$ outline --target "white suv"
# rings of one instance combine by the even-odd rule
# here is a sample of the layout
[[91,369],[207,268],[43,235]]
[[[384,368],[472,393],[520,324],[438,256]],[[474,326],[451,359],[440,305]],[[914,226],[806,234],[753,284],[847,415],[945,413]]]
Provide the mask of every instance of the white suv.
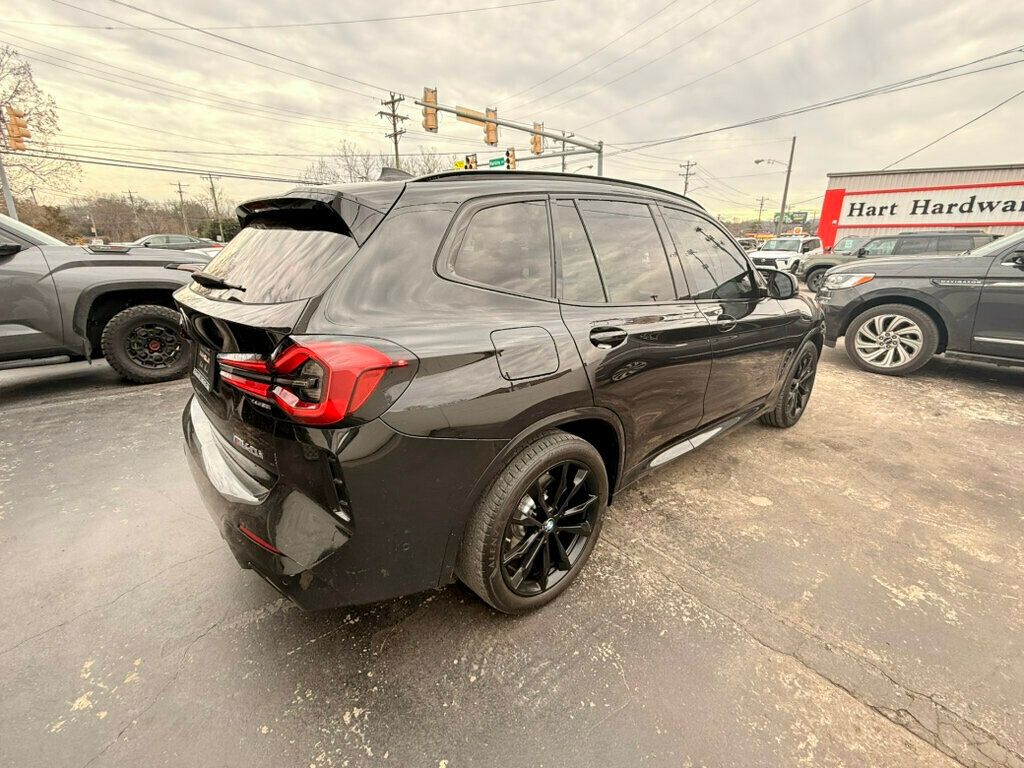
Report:
[[807,236],[784,236],[773,238],[767,241],[751,256],[755,266],[766,266],[795,273],[801,259],[822,254],[823,250],[820,238]]

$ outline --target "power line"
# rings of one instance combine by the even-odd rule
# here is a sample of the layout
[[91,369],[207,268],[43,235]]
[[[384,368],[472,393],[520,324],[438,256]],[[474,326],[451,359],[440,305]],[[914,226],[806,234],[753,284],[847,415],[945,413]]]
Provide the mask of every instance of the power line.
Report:
[[[545,109],[553,110],[593,94],[611,85],[629,77],[660,61],[724,25],[761,1],[753,0],[745,6],[713,25],[673,47],[659,56],[645,63],[626,72],[621,75],[577,96],[562,101]],[[653,42],[672,29],[671,28],[633,49],[623,56],[598,70],[565,86],[524,104],[546,98],[581,82],[605,68],[614,64]],[[682,20],[679,24],[692,18],[719,0],[713,0]],[[525,105],[519,105],[518,109]]]
[[[716,70],[655,96],[590,122],[579,128],[581,130],[621,115],[677,92],[709,78],[796,39],[820,28],[874,1],[872,0],[863,0],[857,4],[839,13],[789,36],[773,44],[732,62]],[[111,0],[117,3],[121,0]]]
[[968,121],[908,154],[891,163],[881,170],[886,170],[915,155],[931,147],[981,119],[1024,94],[1024,90],[1021,90],[1002,101]]
[[1006,51],[953,67],[904,80],[788,110],[702,131],[659,139],[651,140],[634,147],[626,147],[607,154],[609,158],[667,144],[789,117],[860,100],[878,95],[898,92],[1023,63],[1024,59],[1012,61],[932,79],[934,75],[948,72],[1012,53],[1021,52],[1021,45]]
[[[206,27],[203,29],[221,31],[294,28],[336,26],[370,23],[400,21],[474,13],[551,3],[560,0],[525,0],[521,2],[425,13],[355,19],[331,20],[327,21],[253,25],[230,25]],[[4,23],[51,27],[96,30],[111,30],[132,29],[128,26],[85,25],[17,20],[4,20]],[[179,27],[152,27],[143,29],[147,31],[174,31]]]
[[671,0],[667,4],[632,27],[582,58],[542,80],[498,102],[499,106],[503,102],[516,98],[554,79],[599,54],[643,25],[675,5],[680,0]]

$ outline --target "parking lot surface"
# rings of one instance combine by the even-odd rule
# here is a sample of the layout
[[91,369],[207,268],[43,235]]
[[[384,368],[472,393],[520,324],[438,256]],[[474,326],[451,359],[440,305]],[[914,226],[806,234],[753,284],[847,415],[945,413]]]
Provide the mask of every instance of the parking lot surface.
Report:
[[873,376],[855,369],[842,352],[826,350],[809,411],[792,431],[748,426],[677,461],[624,492],[612,508],[593,558],[575,586],[540,612],[514,619],[495,614],[461,585],[373,606],[310,615],[293,608],[251,572],[240,571],[199,502],[183,460],[179,423],[188,383],[124,388],[106,366],[78,364],[0,373],[0,606],[0,766],[468,766],[472,765],[609,766],[1022,766],[1024,753],[1024,372],[937,361],[907,380]]

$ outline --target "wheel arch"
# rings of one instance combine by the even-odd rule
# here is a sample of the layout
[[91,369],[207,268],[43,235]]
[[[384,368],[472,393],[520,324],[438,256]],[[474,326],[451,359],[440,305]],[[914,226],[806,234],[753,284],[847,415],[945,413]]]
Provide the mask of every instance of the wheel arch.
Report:
[[938,345],[936,350],[936,354],[943,352],[947,347],[949,341],[948,322],[939,308],[921,296],[910,293],[897,293],[895,294],[883,294],[869,297],[852,313],[845,320],[837,336],[844,336],[855,320],[867,311],[879,306],[891,304],[911,306],[924,312],[935,322],[939,335]]
[[170,281],[137,281],[120,283],[102,283],[82,291],[76,303],[73,318],[73,331],[85,341],[86,355],[91,357],[94,350],[100,349],[100,340],[104,326],[119,312],[132,306],[147,305],[157,305],[175,309],[175,305],[172,298],[174,291],[181,287],[181,283]]

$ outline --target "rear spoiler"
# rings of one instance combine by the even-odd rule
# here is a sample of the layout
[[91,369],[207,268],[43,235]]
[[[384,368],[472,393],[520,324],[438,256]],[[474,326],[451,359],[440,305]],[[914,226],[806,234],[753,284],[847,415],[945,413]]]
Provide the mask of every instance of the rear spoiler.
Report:
[[256,216],[271,211],[328,209],[341,219],[358,244],[362,245],[398,199],[404,189],[404,183],[385,182],[348,185],[341,187],[308,187],[296,188],[279,197],[253,200],[239,205],[236,212],[240,224],[243,228]]

